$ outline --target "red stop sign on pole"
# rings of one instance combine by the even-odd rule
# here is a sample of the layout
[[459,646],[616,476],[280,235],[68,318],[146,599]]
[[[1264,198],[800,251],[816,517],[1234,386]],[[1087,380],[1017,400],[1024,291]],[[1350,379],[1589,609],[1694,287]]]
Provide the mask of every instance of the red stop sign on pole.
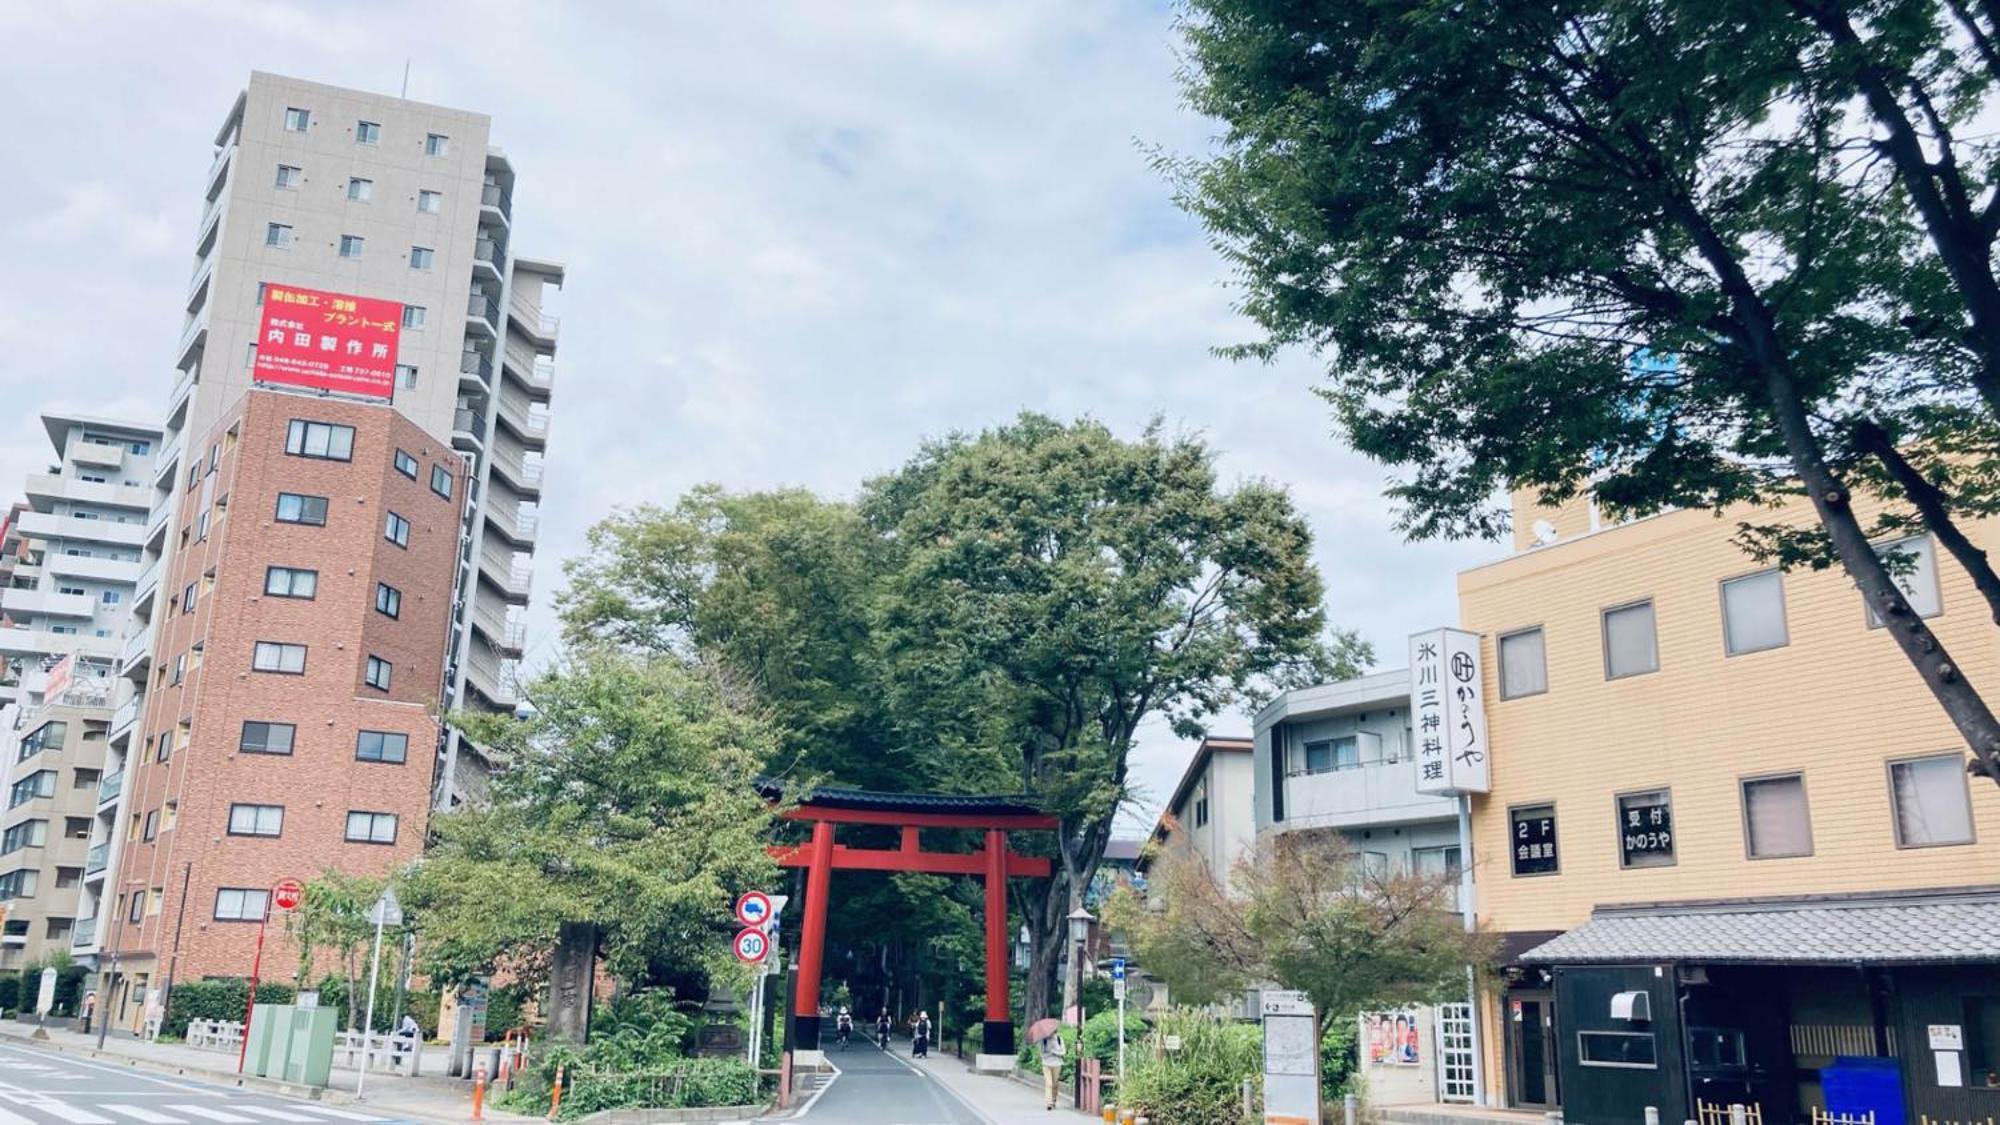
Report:
[[276,884],[271,891],[271,903],[277,909],[287,911],[293,910],[302,903],[304,887],[297,879],[287,878]]

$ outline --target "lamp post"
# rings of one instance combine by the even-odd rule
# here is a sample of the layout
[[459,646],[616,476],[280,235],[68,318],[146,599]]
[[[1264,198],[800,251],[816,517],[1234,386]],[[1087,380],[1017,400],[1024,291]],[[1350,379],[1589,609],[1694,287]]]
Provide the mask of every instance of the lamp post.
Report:
[[1083,961],[1090,928],[1095,919],[1081,904],[1067,916],[1070,936],[1074,951],[1072,959],[1075,984],[1077,1039],[1075,1065],[1075,1104],[1080,1110],[1083,1106],[1082,1089],[1083,1074],[1082,1061],[1082,1038],[1084,1022],[1082,989],[1083,985]]

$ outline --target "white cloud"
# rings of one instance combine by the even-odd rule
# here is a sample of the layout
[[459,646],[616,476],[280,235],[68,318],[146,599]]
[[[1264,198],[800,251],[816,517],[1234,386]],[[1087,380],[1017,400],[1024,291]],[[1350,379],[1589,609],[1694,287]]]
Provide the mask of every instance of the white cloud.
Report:
[[[1179,103],[1169,12],[1156,3],[961,3],[621,5],[452,0],[424,5],[182,1],[155,5],[10,5],[0,8],[0,91],[16,111],[0,214],[34,217],[0,253],[0,400],[29,413],[55,401],[165,403],[212,133],[252,68],[395,92],[409,61],[411,97],[485,111],[518,170],[515,247],[569,265],[531,638],[554,640],[548,595],[590,523],[616,505],[672,498],[705,479],[744,489],[796,483],[840,495],[906,457],[923,437],[997,423],[1022,408],[1096,416],[1129,434],[1155,416],[1204,434],[1223,451],[1222,473],[1286,481],[1315,525],[1333,620],[1361,629],[1393,664],[1408,631],[1451,618],[1455,570],[1498,553],[1491,545],[1403,545],[1380,495],[1383,471],[1336,446],[1306,358],[1264,366],[1226,363],[1209,351],[1255,335],[1232,310],[1225,269],[1148,163],[1147,146],[1192,150],[1213,131]],[[1156,798],[1170,790],[1190,749],[1149,728],[1137,775]],[[0,483],[47,461],[39,426],[0,425]],[[200,56],[158,49],[164,42],[202,44]]]

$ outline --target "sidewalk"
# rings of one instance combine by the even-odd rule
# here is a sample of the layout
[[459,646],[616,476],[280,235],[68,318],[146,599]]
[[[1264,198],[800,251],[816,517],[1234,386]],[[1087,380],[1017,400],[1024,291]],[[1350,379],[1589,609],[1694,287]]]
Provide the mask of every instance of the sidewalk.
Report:
[[[458,1123],[470,1120],[471,1090],[469,1082],[445,1076],[448,1055],[444,1047],[429,1046],[423,1059],[424,1075],[410,1079],[370,1069],[364,1101],[358,1102],[353,1094],[359,1071],[336,1066],[331,1072],[331,1086],[324,1088],[236,1074],[236,1055],[231,1051],[194,1048],[182,1044],[148,1042],[116,1033],[107,1036],[103,1049],[97,1050],[96,1035],[50,1027],[47,1040],[34,1040],[35,1024],[0,1019],[0,1041],[175,1074],[202,1081],[291,1098],[323,1101],[331,1105],[358,1105],[385,1116],[405,1117],[435,1123]],[[483,1117],[503,1125],[541,1120],[497,1110],[489,1095]]]
[[1074,1110],[1067,1085],[1054,1111],[1046,1109],[1039,1089],[1007,1077],[975,1073],[967,1062],[947,1056],[933,1056],[911,1061],[945,1087],[972,1105],[995,1125],[1073,1125],[1098,1119]]

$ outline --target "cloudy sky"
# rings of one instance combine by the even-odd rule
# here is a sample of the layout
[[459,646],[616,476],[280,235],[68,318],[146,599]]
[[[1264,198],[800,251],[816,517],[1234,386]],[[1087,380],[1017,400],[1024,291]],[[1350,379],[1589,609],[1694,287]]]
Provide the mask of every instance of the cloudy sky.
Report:
[[[1199,152],[1214,129],[1179,104],[1171,8],[1137,0],[676,4],[432,0],[422,4],[148,0],[145,4],[0,3],[0,93],[12,110],[8,174],[0,183],[0,402],[0,481],[16,481],[49,459],[36,412],[55,407],[152,418],[165,404],[213,132],[252,68],[394,93],[409,62],[411,98],[486,112],[517,169],[516,248],[569,266],[570,287],[551,302],[563,323],[530,651],[550,650],[549,593],[589,524],[619,505],[669,500],[704,480],[742,489],[793,483],[836,495],[900,463],[923,437],[1000,422],[1021,409],[1093,415],[1130,434],[1156,415],[1215,444],[1227,478],[1263,476],[1287,484],[1315,527],[1333,621],[1359,629],[1393,666],[1410,630],[1453,619],[1454,571],[1500,553],[1492,544],[1406,545],[1393,530],[1380,468],[1340,448],[1310,387],[1317,375],[1307,356],[1264,367],[1217,360],[1209,349],[1249,338],[1218,259],[1148,164],[1151,151]],[[1154,730],[1141,748],[1138,779],[1156,800],[1174,785],[1191,749]]]

